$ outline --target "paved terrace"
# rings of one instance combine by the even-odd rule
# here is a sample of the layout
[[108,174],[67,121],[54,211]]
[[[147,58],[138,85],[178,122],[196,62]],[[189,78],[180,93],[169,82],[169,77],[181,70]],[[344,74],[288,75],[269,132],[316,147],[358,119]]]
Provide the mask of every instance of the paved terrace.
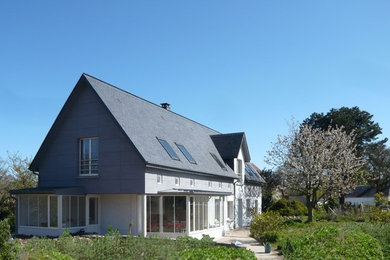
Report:
[[268,259],[273,260],[280,259],[284,259],[282,255],[281,255],[276,251],[271,250],[271,253],[265,253],[265,249],[263,245],[262,245],[257,241],[249,236],[249,229],[236,229],[238,230],[233,230],[226,232],[225,236],[220,238],[214,239],[215,242],[223,244],[234,244],[237,240],[241,243],[240,247],[245,248],[254,252],[258,260],[259,259]]

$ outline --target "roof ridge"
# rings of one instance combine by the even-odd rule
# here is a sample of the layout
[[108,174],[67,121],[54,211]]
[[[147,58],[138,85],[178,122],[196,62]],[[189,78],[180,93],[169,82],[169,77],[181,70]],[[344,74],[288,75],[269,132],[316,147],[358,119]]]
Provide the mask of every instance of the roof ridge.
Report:
[[212,135],[215,136],[225,136],[236,135],[245,134],[245,132],[237,132],[233,133],[225,133],[227,134],[223,133],[216,135]]
[[187,117],[170,110],[165,109],[158,105],[148,100],[138,96],[125,90],[111,84],[96,77],[90,75],[86,73],[83,73],[82,76],[87,76],[103,83],[109,86],[134,97],[139,99],[140,100],[155,106],[165,111],[170,112],[176,115],[193,122],[201,126],[211,130],[220,134],[222,134],[220,132],[212,128],[198,122]]

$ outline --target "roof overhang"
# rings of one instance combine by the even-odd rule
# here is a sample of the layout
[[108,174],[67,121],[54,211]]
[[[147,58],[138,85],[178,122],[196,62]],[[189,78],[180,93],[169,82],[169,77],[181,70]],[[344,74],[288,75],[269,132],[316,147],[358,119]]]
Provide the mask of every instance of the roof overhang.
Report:
[[9,192],[12,194],[18,194],[16,195],[23,194],[43,194],[64,195],[85,195],[85,194],[84,190],[80,187],[37,187],[35,188],[16,189]]
[[228,196],[233,194],[230,192],[223,192],[215,191],[203,190],[185,189],[178,189],[172,188],[174,189],[162,190],[164,191],[159,191],[158,194],[165,195],[203,195],[222,196]]

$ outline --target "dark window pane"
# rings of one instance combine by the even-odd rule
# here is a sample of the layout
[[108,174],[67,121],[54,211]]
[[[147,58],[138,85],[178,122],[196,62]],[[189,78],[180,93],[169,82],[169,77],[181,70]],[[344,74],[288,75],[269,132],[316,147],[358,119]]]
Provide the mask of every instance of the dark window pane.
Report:
[[179,149],[187,159],[190,163],[195,164],[196,164],[196,162],[189,152],[186,149],[183,145],[177,144],[177,146]]
[[85,226],[85,219],[86,218],[85,211],[85,197],[79,197],[79,226]]
[[186,231],[186,197],[184,196],[176,196],[175,199],[175,208],[174,206],[175,212],[175,233],[185,233]]
[[39,195],[39,226],[42,227],[48,227],[48,205],[47,201],[48,197],[45,195]]
[[156,196],[148,196],[147,199],[147,217],[148,215],[147,222],[147,232],[159,232],[159,227],[160,223],[159,218],[160,214],[159,213],[159,201],[160,197]]
[[92,160],[96,159],[97,161],[98,157],[99,149],[98,142],[98,138],[93,138],[95,139],[91,139],[91,158]]
[[163,197],[163,232],[174,232],[174,197],[172,196],[165,196],[167,197]]
[[50,196],[50,227],[57,227],[58,223],[57,224],[58,218],[58,206],[57,197],[53,196]]
[[173,149],[166,140],[158,139],[158,140],[163,147],[170,156],[172,159],[176,160],[180,160],[178,156]]
[[190,197],[190,230],[191,232],[194,231],[194,222],[193,224],[194,220],[194,198],[192,197]]
[[70,227],[70,210],[69,203],[70,197],[68,196],[63,196],[62,199],[62,227]]
[[98,199],[96,198],[89,198],[89,224],[98,224]]
[[70,217],[71,227],[77,227],[78,225],[78,197],[76,196],[71,196],[71,212]]

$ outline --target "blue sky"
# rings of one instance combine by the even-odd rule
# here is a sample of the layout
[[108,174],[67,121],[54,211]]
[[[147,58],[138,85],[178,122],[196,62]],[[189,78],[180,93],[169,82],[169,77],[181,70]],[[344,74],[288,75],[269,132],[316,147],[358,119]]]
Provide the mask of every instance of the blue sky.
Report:
[[390,1],[308,1],[166,1],[1,1],[0,9],[0,157],[6,157],[6,151],[18,152],[23,156],[34,156],[65,101],[81,74],[85,72],[155,103],[170,102],[174,111],[224,133],[246,131],[253,162],[265,168],[264,156],[278,135],[287,133],[287,121],[292,117],[301,121],[314,112],[326,112],[333,108],[357,106],[371,113],[383,129],[383,137],[390,137]]

